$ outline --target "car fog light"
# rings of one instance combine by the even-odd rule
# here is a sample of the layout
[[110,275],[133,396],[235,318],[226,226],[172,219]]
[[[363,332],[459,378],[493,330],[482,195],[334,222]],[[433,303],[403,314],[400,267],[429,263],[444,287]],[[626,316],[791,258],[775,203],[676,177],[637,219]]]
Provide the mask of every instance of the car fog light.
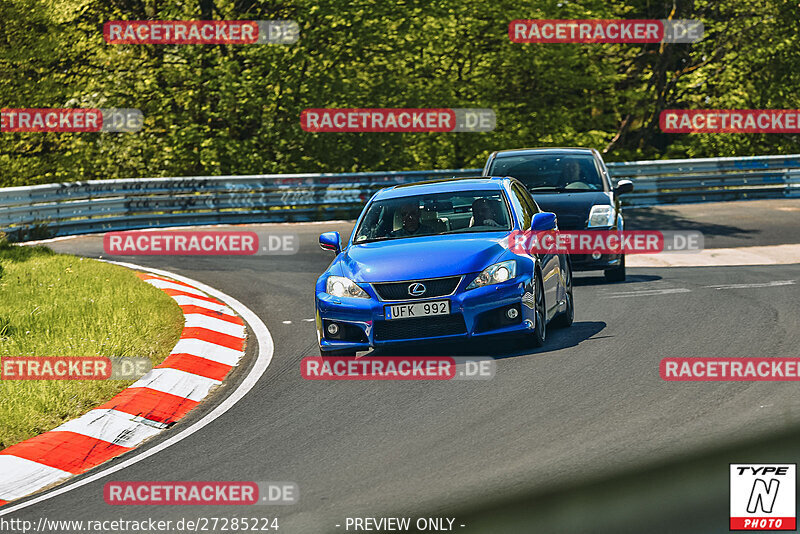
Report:
[[517,317],[519,313],[517,309],[515,308],[509,308],[506,313],[507,317],[512,320],[516,318]]
[[592,254],[592,258],[595,260],[599,260],[602,256],[603,255],[599,252],[593,252]]
[[327,327],[327,331],[330,335],[335,336],[339,331],[339,326],[335,323],[330,323]]

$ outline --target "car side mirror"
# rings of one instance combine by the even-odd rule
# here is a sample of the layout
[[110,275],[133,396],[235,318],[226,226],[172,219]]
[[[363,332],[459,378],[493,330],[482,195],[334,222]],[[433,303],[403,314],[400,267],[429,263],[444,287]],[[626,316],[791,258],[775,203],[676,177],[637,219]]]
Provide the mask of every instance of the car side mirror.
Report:
[[618,182],[614,190],[616,195],[620,195],[630,193],[634,190],[634,185],[631,180],[623,179]]
[[545,231],[554,230],[557,225],[557,221],[556,214],[551,212],[542,212],[534,214],[531,223],[531,231]]
[[325,250],[333,251],[337,254],[341,252],[340,234],[335,231],[327,232],[320,235],[319,240],[320,247]]

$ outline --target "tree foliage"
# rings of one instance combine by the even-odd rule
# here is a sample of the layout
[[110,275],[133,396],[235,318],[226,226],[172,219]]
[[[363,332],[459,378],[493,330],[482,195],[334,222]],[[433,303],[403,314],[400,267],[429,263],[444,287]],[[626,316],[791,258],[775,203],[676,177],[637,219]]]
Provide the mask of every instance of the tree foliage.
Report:
[[[5,0],[0,3],[0,106],[7,108],[63,107],[138,108],[145,114],[145,127],[139,133],[0,133],[0,186],[109,178],[479,167],[491,150],[531,146],[592,146],[604,151],[608,160],[745,155],[798,152],[798,135],[760,134],[664,134],[658,127],[659,111],[670,108],[800,108],[796,95],[800,93],[800,9],[795,0],[604,0],[527,2],[520,0],[399,0],[395,2],[317,0]],[[124,19],[268,20],[293,19],[300,23],[301,39],[294,45],[108,45],[102,37],[103,22]],[[508,22],[517,18],[572,19],[578,18],[699,19],[705,23],[706,38],[694,44],[514,44],[507,39]],[[494,108],[498,128],[491,133],[309,133],[301,130],[299,117],[303,109],[326,107]]]

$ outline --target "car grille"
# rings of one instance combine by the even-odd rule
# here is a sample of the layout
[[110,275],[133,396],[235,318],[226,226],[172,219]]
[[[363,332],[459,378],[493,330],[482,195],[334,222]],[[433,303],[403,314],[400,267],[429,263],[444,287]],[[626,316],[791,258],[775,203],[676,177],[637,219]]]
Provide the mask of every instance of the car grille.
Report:
[[[444,278],[419,280],[399,282],[383,283],[376,283],[372,285],[381,299],[389,301],[406,300],[410,300],[435,297],[449,295],[456,289],[461,277],[456,276]],[[422,283],[426,286],[426,290],[424,294],[417,296],[410,295],[408,291],[408,286],[416,282]]]
[[557,220],[558,228],[562,230],[581,230],[585,229],[586,225],[586,217],[573,215],[558,215]]
[[462,314],[449,314],[451,315],[433,316],[385,321],[375,321],[374,326],[374,341],[385,341],[409,339],[415,339],[454,335],[466,334],[467,330]]

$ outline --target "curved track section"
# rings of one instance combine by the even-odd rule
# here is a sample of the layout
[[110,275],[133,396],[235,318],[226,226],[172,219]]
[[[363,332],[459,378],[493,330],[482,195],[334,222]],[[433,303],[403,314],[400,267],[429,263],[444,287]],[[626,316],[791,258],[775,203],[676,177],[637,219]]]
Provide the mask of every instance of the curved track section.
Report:
[[[122,465],[109,476],[82,479],[79,487],[19,511],[19,518],[163,520],[208,517],[279,517],[280,533],[343,532],[346,517],[445,515],[486,503],[538,492],[665,463],[746,439],[763,439],[800,426],[800,391],[794,383],[702,383],[662,382],[658,364],[663,357],[710,356],[797,356],[800,345],[800,268],[796,265],[657,268],[631,268],[626,283],[608,285],[594,273],[576,276],[576,319],[572,328],[552,332],[544,348],[527,352],[508,344],[449,346],[435,350],[452,356],[489,355],[499,358],[494,380],[433,382],[305,381],[300,377],[300,358],[317,353],[312,286],[332,258],[316,246],[318,233],[329,230],[349,231],[351,223],[293,224],[290,231],[301,235],[300,253],[290,256],[175,258],[137,258],[137,262],[170,270],[223,289],[272,326],[276,352],[268,372],[249,385],[249,395],[180,440],[179,445],[144,453],[134,464]],[[104,480],[281,480],[297,482],[302,497],[297,505],[253,508],[108,506],[103,501]],[[706,248],[774,244],[775,220],[772,209],[735,220],[706,219],[671,206],[672,213],[646,212],[663,230],[686,225],[706,232]],[[52,243],[53,249],[95,257],[102,254],[102,238],[87,236]],[[784,236],[796,235],[796,217],[785,217]],[[733,209],[728,205],[703,205],[703,214]],[[477,525],[460,527],[456,516],[457,532],[485,532]],[[713,499],[727,494],[727,484],[712,488]],[[719,521],[719,532],[728,532],[724,516]],[[266,227],[280,233],[289,227],[276,225]],[[772,205],[794,209],[796,202]]]
[[[98,471],[93,471],[73,483],[0,509],[0,516],[6,515],[73,490],[93,481],[100,479],[136,463],[178,442],[196,432],[223,414],[246,394],[258,380],[268,367],[273,355],[273,343],[271,335],[264,324],[257,316],[238,301],[218,290],[190,279],[164,270],[148,268],[124,262],[111,262],[130,268],[155,274],[158,278],[145,275],[143,278],[169,292],[174,280],[185,287],[178,286],[178,293],[186,293],[187,287],[199,289],[219,302],[223,302],[226,306],[219,307],[234,311],[245,320],[253,333],[255,342],[248,347],[248,353],[255,354],[255,361],[251,362],[247,374],[243,377],[234,373],[236,383],[229,392],[222,392],[223,400],[215,399],[217,403],[211,403],[215,408],[209,413],[203,413],[201,417],[186,417],[186,421],[195,419],[190,426],[176,434],[172,433],[161,441],[154,440],[141,454],[123,459],[118,463],[104,466]],[[172,424],[184,417],[189,410],[185,408],[180,410],[180,416],[175,412],[166,415]],[[114,404],[115,399],[123,399],[117,402],[126,403],[129,399],[124,393],[108,402],[116,409],[124,409]],[[125,391],[140,391],[143,386],[138,382]],[[101,422],[100,431],[105,432],[109,430],[107,424]],[[198,307],[190,305],[183,308],[185,313]],[[139,382],[149,379],[151,383],[157,380],[148,375]],[[193,318],[190,313],[186,317],[188,325]],[[65,426],[72,425],[83,418],[68,422]],[[189,343],[196,341],[196,336],[187,338]],[[166,359],[162,366],[172,367]],[[229,374],[233,366],[228,366],[225,376]],[[204,410],[197,410],[195,416],[199,416]],[[173,349],[173,354],[183,355],[187,353],[177,353]],[[189,296],[190,301],[197,297]],[[231,316],[231,320],[239,318]],[[89,454],[95,454],[90,450]]]

